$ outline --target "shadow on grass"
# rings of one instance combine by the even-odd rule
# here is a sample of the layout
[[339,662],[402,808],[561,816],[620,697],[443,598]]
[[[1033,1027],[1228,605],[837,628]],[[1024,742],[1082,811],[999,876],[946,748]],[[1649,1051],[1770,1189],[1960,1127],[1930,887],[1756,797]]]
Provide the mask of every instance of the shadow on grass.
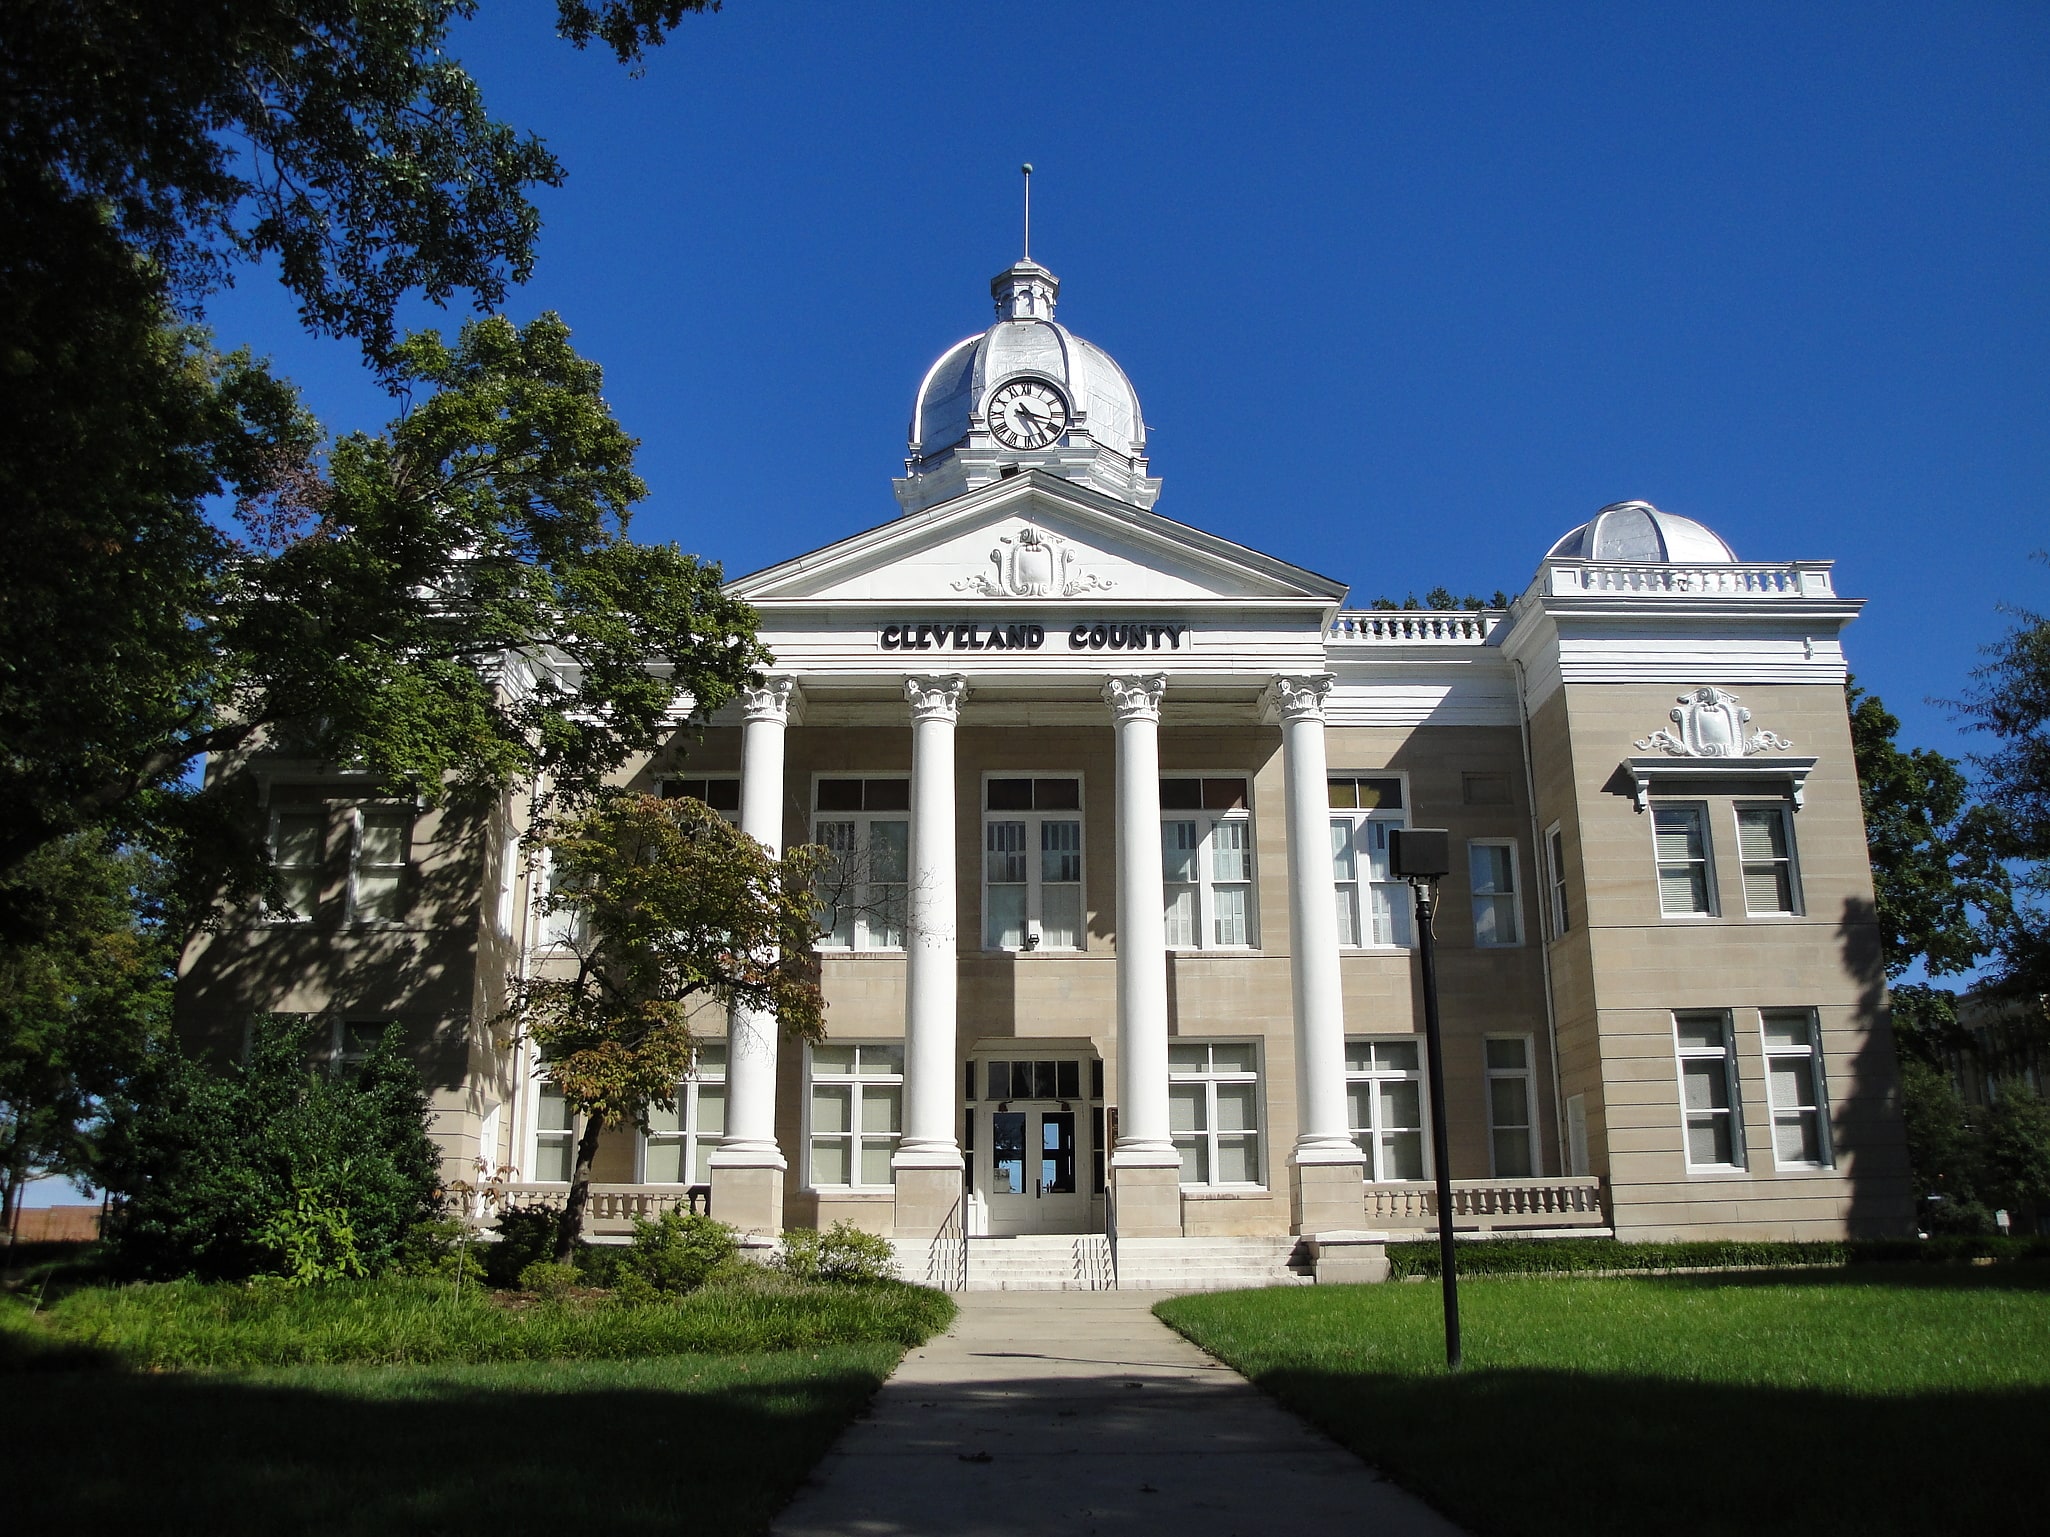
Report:
[[592,1529],[617,1537],[659,1533],[759,1533],[813,1463],[873,1393],[897,1356],[894,1348],[862,1347],[778,1356],[375,1370],[311,1369],[246,1377],[52,1370],[8,1378],[0,1395],[0,1482],[12,1531],[280,1532],[485,1534]]

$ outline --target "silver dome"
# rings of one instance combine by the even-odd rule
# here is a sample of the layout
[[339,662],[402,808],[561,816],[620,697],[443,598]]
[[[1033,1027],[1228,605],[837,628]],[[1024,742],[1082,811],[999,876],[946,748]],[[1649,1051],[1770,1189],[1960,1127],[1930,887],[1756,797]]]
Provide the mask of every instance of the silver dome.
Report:
[[1624,501],[1604,507],[1589,522],[1573,530],[1555,544],[1545,558],[1625,562],[1696,563],[1737,563],[1737,556],[1719,535],[1695,520],[1663,511],[1644,501]]

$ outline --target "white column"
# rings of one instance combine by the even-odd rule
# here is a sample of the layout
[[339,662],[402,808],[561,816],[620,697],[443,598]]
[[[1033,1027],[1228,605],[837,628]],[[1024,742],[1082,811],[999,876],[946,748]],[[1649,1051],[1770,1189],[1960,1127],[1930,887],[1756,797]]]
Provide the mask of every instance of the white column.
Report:
[[[1350,1191],[1342,1180],[1326,1192],[1327,1198],[1343,1197],[1348,1206],[1361,1198],[1357,1186],[1363,1155],[1349,1134],[1346,1096],[1344,1018],[1335,896],[1330,855],[1328,772],[1323,702],[1333,683],[1328,675],[1274,678],[1266,695],[1269,713],[1280,720],[1283,736],[1298,1115],[1298,1134],[1292,1161],[1296,1166],[1346,1166]],[[1299,1208],[1303,1181],[1297,1179]]]
[[[960,675],[907,678],[904,684],[913,722],[907,937],[905,1102],[902,1136],[892,1165],[897,1169],[962,1169],[963,1163],[955,1128],[957,960],[955,729],[968,684]],[[900,1205],[904,1198],[904,1180],[900,1174]]]
[[1115,720],[1116,764],[1117,926],[1116,941],[1119,1113],[1119,1133],[1111,1163],[1119,1169],[1180,1167],[1170,1134],[1167,1057],[1168,1029],[1164,895],[1161,846],[1158,733],[1164,674],[1110,678],[1102,691]]
[[[764,1169],[783,1170],[786,1164],[775,1137],[778,1022],[771,1013],[736,1007],[730,1015],[727,1075],[727,1131],[711,1160],[717,1182],[717,1170]],[[780,853],[783,821],[785,733],[794,708],[801,713],[802,698],[792,677],[774,676],[741,690],[743,712],[740,830],[775,853]],[[736,1222],[740,1212],[723,1217]],[[715,1208],[722,1198],[715,1189]]]

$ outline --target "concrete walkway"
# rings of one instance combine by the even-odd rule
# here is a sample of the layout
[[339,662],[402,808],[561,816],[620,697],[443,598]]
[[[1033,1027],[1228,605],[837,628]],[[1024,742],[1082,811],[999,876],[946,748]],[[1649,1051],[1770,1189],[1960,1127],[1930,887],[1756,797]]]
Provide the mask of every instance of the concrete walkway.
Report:
[[1036,1537],[1043,1533],[1170,1534],[1174,1537],[1456,1537],[1457,1529],[1161,1324],[1148,1310],[1162,1293],[980,1292],[957,1295],[962,1312],[951,1330],[909,1354],[864,1416],[842,1436],[771,1530],[778,1537]]

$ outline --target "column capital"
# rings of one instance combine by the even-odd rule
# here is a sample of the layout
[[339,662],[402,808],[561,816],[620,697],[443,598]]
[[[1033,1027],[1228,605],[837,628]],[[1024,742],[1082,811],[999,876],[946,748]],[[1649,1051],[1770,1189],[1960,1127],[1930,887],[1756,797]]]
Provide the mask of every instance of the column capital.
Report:
[[1101,695],[1113,711],[1114,719],[1120,723],[1133,720],[1158,721],[1166,683],[1164,673],[1111,677],[1104,684]]
[[1278,675],[1271,680],[1262,698],[1263,716],[1270,721],[1290,722],[1308,719],[1323,723],[1325,701],[1336,680],[1329,674],[1312,675]]
[[745,721],[752,722],[771,722],[779,725],[802,721],[804,697],[795,677],[780,675],[764,675],[759,681],[744,684],[739,691]]
[[957,674],[932,676],[913,676],[905,678],[904,687],[914,721],[942,721],[949,724],[957,723],[960,706],[970,690],[966,678]]

